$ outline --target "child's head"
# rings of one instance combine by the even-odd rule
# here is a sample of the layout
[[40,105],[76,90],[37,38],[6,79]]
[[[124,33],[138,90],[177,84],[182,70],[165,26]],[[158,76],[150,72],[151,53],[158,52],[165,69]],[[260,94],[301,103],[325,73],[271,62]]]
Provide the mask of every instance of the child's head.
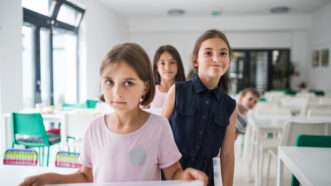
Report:
[[113,47],[107,54],[102,62],[100,69],[102,91],[105,102],[117,109],[129,108],[130,109],[138,107],[140,105],[148,105],[153,99],[155,90],[152,71],[148,56],[142,47],[133,43],[125,43]]
[[192,65],[196,71],[199,77],[215,77],[219,79],[221,76],[221,86],[224,86],[226,88],[227,82],[225,82],[227,76],[223,76],[227,71],[229,69],[231,58],[232,53],[230,45],[226,36],[221,31],[212,29],[207,31],[200,36],[196,42],[194,48],[192,58]]
[[260,96],[259,92],[256,89],[252,88],[244,88],[240,93],[239,104],[245,108],[245,109],[249,110],[254,108]]
[[161,80],[172,81],[184,81],[185,77],[183,65],[180,55],[176,48],[170,45],[163,45],[158,48],[154,56],[153,67],[153,69],[155,84],[160,84]]

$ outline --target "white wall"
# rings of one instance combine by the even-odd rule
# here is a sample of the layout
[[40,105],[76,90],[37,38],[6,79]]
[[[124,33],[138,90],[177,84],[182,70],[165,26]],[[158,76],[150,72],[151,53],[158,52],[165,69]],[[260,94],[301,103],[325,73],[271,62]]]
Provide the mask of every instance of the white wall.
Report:
[[[309,73],[309,84],[312,88],[326,90],[331,92],[331,85],[330,81],[331,75],[331,38],[331,26],[330,22],[331,18],[331,2],[326,6],[325,6],[313,15],[313,23],[311,35],[312,40],[311,41],[311,50],[308,54],[309,63],[307,65]],[[312,51],[315,50],[323,49],[328,47],[329,51],[329,65],[326,67],[321,67],[313,68],[311,65]]]
[[22,107],[23,96],[22,87],[22,64],[21,66],[22,47],[21,40],[22,36],[21,32],[22,22],[22,15],[21,0],[1,0],[0,13],[0,82],[1,80],[0,87],[0,105],[2,112],[8,112],[17,110]]
[[86,76],[82,76],[82,78],[86,78],[86,87],[81,87],[86,90],[82,90],[82,99],[96,97],[100,95],[99,71],[99,67],[103,58],[110,48],[116,44],[123,42],[128,40],[129,36],[127,20],[115,14],[109,9],[104,5],[98,1],[87,0],[85,1],[86,9],[86,13],[84,19],[84,26],[83,30],[86,48],[85,47],[86,66],[85,70]]
[[307,34],[312,25],[311,16],[307,15],[297,16],[282,16],[257,16],[235,17],[205,18],[180,18],[176,19],[170,18],[155,18],[151,19],[145,18],[135,18],[129,19],[130,33],[130,37],[131,41],[138,42],[145,48],[152,60],[155,51],[157,47],[163,44],[173,44],[179,51],[183,59],[186,73],[190,68],[190,61],[194,43],[198,36],[207,29],[216,28],[224,31],[228,37],[232,48],[262,48],[285,47],[291,49],[291,56],[292,60],[296,65],[301,73],[303,80],[305,77],[305,65],[308,60],[304,54],[308,52],[307,44],[309,39]]

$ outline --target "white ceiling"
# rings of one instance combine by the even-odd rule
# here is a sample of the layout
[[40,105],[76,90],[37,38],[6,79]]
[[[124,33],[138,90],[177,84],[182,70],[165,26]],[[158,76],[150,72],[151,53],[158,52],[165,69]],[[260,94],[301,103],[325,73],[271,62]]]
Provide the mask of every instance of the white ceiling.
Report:
[[313,12],[331,2],[331,0],[100,0],[119,15],[127,17],[148,16],[167,16],[167,10],[175,8],[184,9],[186,13],[184,16],[210,16],[213,10],[220,10],[224,16],[229,15],[261,15],[270,14],[269,11],[271,7],[278,6],[287,6],[291,8],[290,14],[308,14]]

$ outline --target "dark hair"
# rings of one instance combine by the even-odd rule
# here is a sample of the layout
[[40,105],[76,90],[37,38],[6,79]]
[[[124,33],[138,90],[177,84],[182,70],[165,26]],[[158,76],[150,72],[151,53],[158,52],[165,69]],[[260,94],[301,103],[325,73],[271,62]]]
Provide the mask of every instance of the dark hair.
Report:
[[194,75],[197,73],[195,69],[196,68],[191,68],[187,75],[187,80],[192,80]]
[[247,93],[251,93],[252,94],[258,98],[260,97],[260,94],[259,93],[256,89],[252,88],[246,88],[242,90],[240,94],[240,97],[244,97]]
[[153,61],[153,71],[155,84],[160,84],[161,80],[160,75],[157,69],[157,65],[159,61],[160,57],[164,52],[168,52],[174,59],[176,61],[177,67],[177,73],[175,77],[175,81],[185,81],[185,75],[182,61],[179,53],[176,48],[170,45],[164,45],[162,46],[161,46],[156,50]]
[[[192,65],[194,69],[194,63],[196,63],[198,56],[198,55],[202,42],[209,39],[218,38],[222,39],[226,44],[229,50],[229,56],[231,61],[232,55],[232,51],[228,40],[224,33],[220,31],[215,29],[210,29],[212,30],[208,30],[201,35],[197,40],[194,47],[192,57]],[[228,84],[229,80],[228,73],[225,73],[221,78],[219,82],[221,88],[227,92],[228,90]],[[198,70],[196,69],[195,69],[196,71]]]
[[[150,60],[149,60],[148,56],[142,47],[137,44],[133,43],[124,43],[115,46],[107,53],[101,64],[100,69],[100,76],[104,70],[108,65],[116,63],[125,63],[132,67],[142,81],[148,84],[148,90],[142,101],[140,104],[142,105],[146,105],[150,104],[154,97],[155,92],[155,88]],[[104,101],[104,97],[103,95],[99,98]]]

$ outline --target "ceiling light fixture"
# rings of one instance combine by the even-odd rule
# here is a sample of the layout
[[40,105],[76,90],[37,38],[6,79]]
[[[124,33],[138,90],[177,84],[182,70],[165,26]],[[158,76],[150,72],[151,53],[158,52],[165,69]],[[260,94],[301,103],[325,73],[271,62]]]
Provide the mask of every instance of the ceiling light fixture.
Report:
[[182,9],[169,9],[168,11],[168,15],[173,16],[180,16],[186,13],[185,12],[183,9]]
[[288,13],[290,10],[290,8],[286,6],[275,6],[277,7],[272,7],[270,10],[271,13],[279,14],[284,13]]

